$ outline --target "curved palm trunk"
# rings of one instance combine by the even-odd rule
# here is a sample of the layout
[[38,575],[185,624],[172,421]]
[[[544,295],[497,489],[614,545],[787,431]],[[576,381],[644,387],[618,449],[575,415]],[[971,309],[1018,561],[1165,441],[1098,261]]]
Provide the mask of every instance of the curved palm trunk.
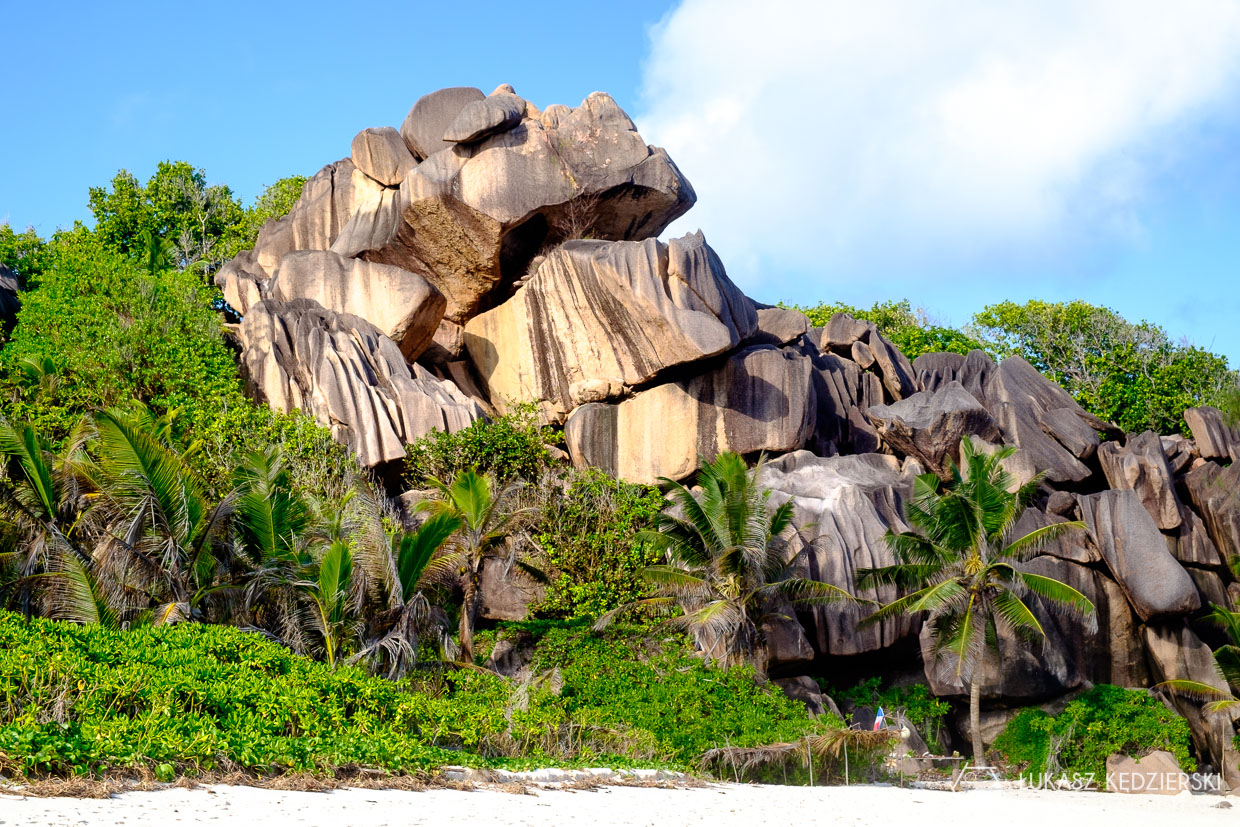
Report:
[[471,571],[466,576],[463,586],[463,602],[461,611],[459,629],[460,647],[461,651],[460,656],[462,663],[473,664],[473,634],[478,596],[478,577]]
[[969,711],[973,753],[973,762],[974,766],[985,765],[985,753],[980,724],[980,697],[981,683],[976,677],[970,680],[970,707]]

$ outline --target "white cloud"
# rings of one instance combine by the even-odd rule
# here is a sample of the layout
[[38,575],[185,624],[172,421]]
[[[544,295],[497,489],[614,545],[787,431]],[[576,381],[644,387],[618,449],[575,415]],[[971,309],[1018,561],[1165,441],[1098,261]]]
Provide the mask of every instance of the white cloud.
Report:
[[1141,211],[1156,171],[1167,167],[1197,125],[1235,91],[1240,68],[1240,5],[1232,0],[1042,0],[927,2],[923,0],[685,0],[651,31],[652,48],[644,69],[644,109],[636,120],[646,140],[665,146],[698,191],[699,203],[673,230],[703,228],[739,283],[761,295],[758,273],[797,272],[833,275],[1004,262],[1016,257],[1061,256],[1102,241],[1125,244],[1142,237]]

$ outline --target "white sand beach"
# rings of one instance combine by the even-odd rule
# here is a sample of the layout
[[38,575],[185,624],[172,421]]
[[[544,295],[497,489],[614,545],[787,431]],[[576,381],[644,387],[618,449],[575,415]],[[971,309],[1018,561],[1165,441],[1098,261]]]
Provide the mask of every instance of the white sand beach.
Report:
[[420,792],[348,789],[325,792],[293,792],[222,786],[125,793],[108,800],[0,797],[0,825],[55,826],[70,825],[243,824],[270,827],[314,825],[374,827],[409,825],[475,824],[508,827],[547,825],[693,825],[763,827],[822,824],[844,827],[935,827],[946,824],[986,823],[1012,827],[1062,827],[1078,823],[1094,827],[1147,827],[1235,825],[1240,815],[1240,800],[1212,795],[1146,796],[1004,789],[951,792],[871,786],[813,788],[722,784],[692,789],[606,787],[588,791],[539,789],[525,795],[487,789],[468,792],[441,789]]

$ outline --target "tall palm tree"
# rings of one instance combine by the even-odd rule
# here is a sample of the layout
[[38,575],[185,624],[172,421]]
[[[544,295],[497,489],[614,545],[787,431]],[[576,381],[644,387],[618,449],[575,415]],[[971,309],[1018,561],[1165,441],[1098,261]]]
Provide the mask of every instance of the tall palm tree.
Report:
[[96,552],[97,563],[107,577],[120,588],[125,609],[153,608],[155,624],[202,618],[203,602],[214,593],[234,586],[220,575],[222,564],[229,562],[227,531],[233,504],[232,494],[215,504],[209,502],[193,472],[171,443],[169,420],[155,418],[148,409],[138,405],[128,408],[112,408],[97,414],[97,458],[83,468],[99,495],[91,514],[103,527],[104,541]]
[[787,537],[792,525],[793,510],[791,501],[772,508],[769,491],[758,484],[761,462],[751,470],[740,455],[728,452],[705,464],[698,477],[700,496],[678,482],[664,478],[674,504],[659,514],[657,530],[641,533],[640,538],[665,552],[668,563],[645,567],[643,576],[654,588],[655,596],[620,607],[599,618],[596,628],[607,626],[619,613],[640,606],[660,611],[681,611],[673,622],[693,632],[697,645],[709,658],[726,665],[751,658],[763,642],[762,623],[778,615],[781,605],[817,605],[855,598],[835,585],[793,576],[798,556],[789,556]]
[[449,483],[431,480],[443,497],[442,501],[424,502],[418,506],[435,514],[444,514],[459,520],[459,527],[443,546],[443,552],[430,564],[434,574],[453,578],[463,594],[459,623],[460,659],[467,664],[473,663],[473,636],[480,596],[482,570],[486,561],[506,558],[528,576],[541,582],[546,580],[545,574],[511,541],[518,528],[517,520],[524,511],[509,506],[518,484],[509,484],[496,493],[494,481],[489,475],[469,470],[460,473]]
[[913,591],[874,612],[863,623],[873,623],[893,616],[924,613],[933,638],[934,667],[941,668],[946,655],[954,662],[955,677],[969,687],[971,729],[975,762],[985,760],[980,728],[981,670],[987,654],[997,648],[999,631],[1007,631],[1028,642],[1043,639],[1045,632],[1026,600],[1033,594],[1059,609],[1085,617],[1092,629],[1094,605],[1082,594],[1058,580],[1021,570],[1018,566],[1067,533],[1085,527],[1081,522],[1051,524],[1018,538],[1012,537],[1014,525],[1037,491],[1041,474],[1018,488],[1001,463],[1015,451],[1008,446],[988,455],[978,451],[968,439],[961,441],[961,468],[950,464],[950,479],[944,484],[935,473],[918,476],[913,495],[906,507],[907,519],[915,531],[888,534],[887,541],[897,562],[891,566],[860,571],[857,586],[889,584]]
[[1163,682],[1156,687],[1197,700],[1209,702],[1206,708],[1210,713],[1240,708],[1240,611],[1233,611],[1223,606],[1211,603],[1212,611],[1206,618],[1223,629],[1230,642],[1215,650],[1213,655],[1218,674],[1226,689],[1197,681],[1180,679]]

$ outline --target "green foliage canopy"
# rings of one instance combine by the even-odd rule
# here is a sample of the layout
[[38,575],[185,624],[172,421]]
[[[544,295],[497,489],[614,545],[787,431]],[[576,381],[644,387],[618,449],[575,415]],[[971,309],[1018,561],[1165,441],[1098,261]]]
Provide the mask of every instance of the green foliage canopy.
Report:
[[1152,429],[1164,435],[1187,429],[1181,415],[1185,408],[1215,402],[1225,389],[1236,387],[1236,376],[1223,357],[1187,343],[1174,343],[1163,328],[1148,322],[1131,323],[1111,309],[1077,301],[1062,303],[1032,301],[1022,304],[1007,302],[989,306],[974,316],[972,330],[987,347],[1001,357],[1019,355],[1074,396],[1084,408],[1132,433]]

